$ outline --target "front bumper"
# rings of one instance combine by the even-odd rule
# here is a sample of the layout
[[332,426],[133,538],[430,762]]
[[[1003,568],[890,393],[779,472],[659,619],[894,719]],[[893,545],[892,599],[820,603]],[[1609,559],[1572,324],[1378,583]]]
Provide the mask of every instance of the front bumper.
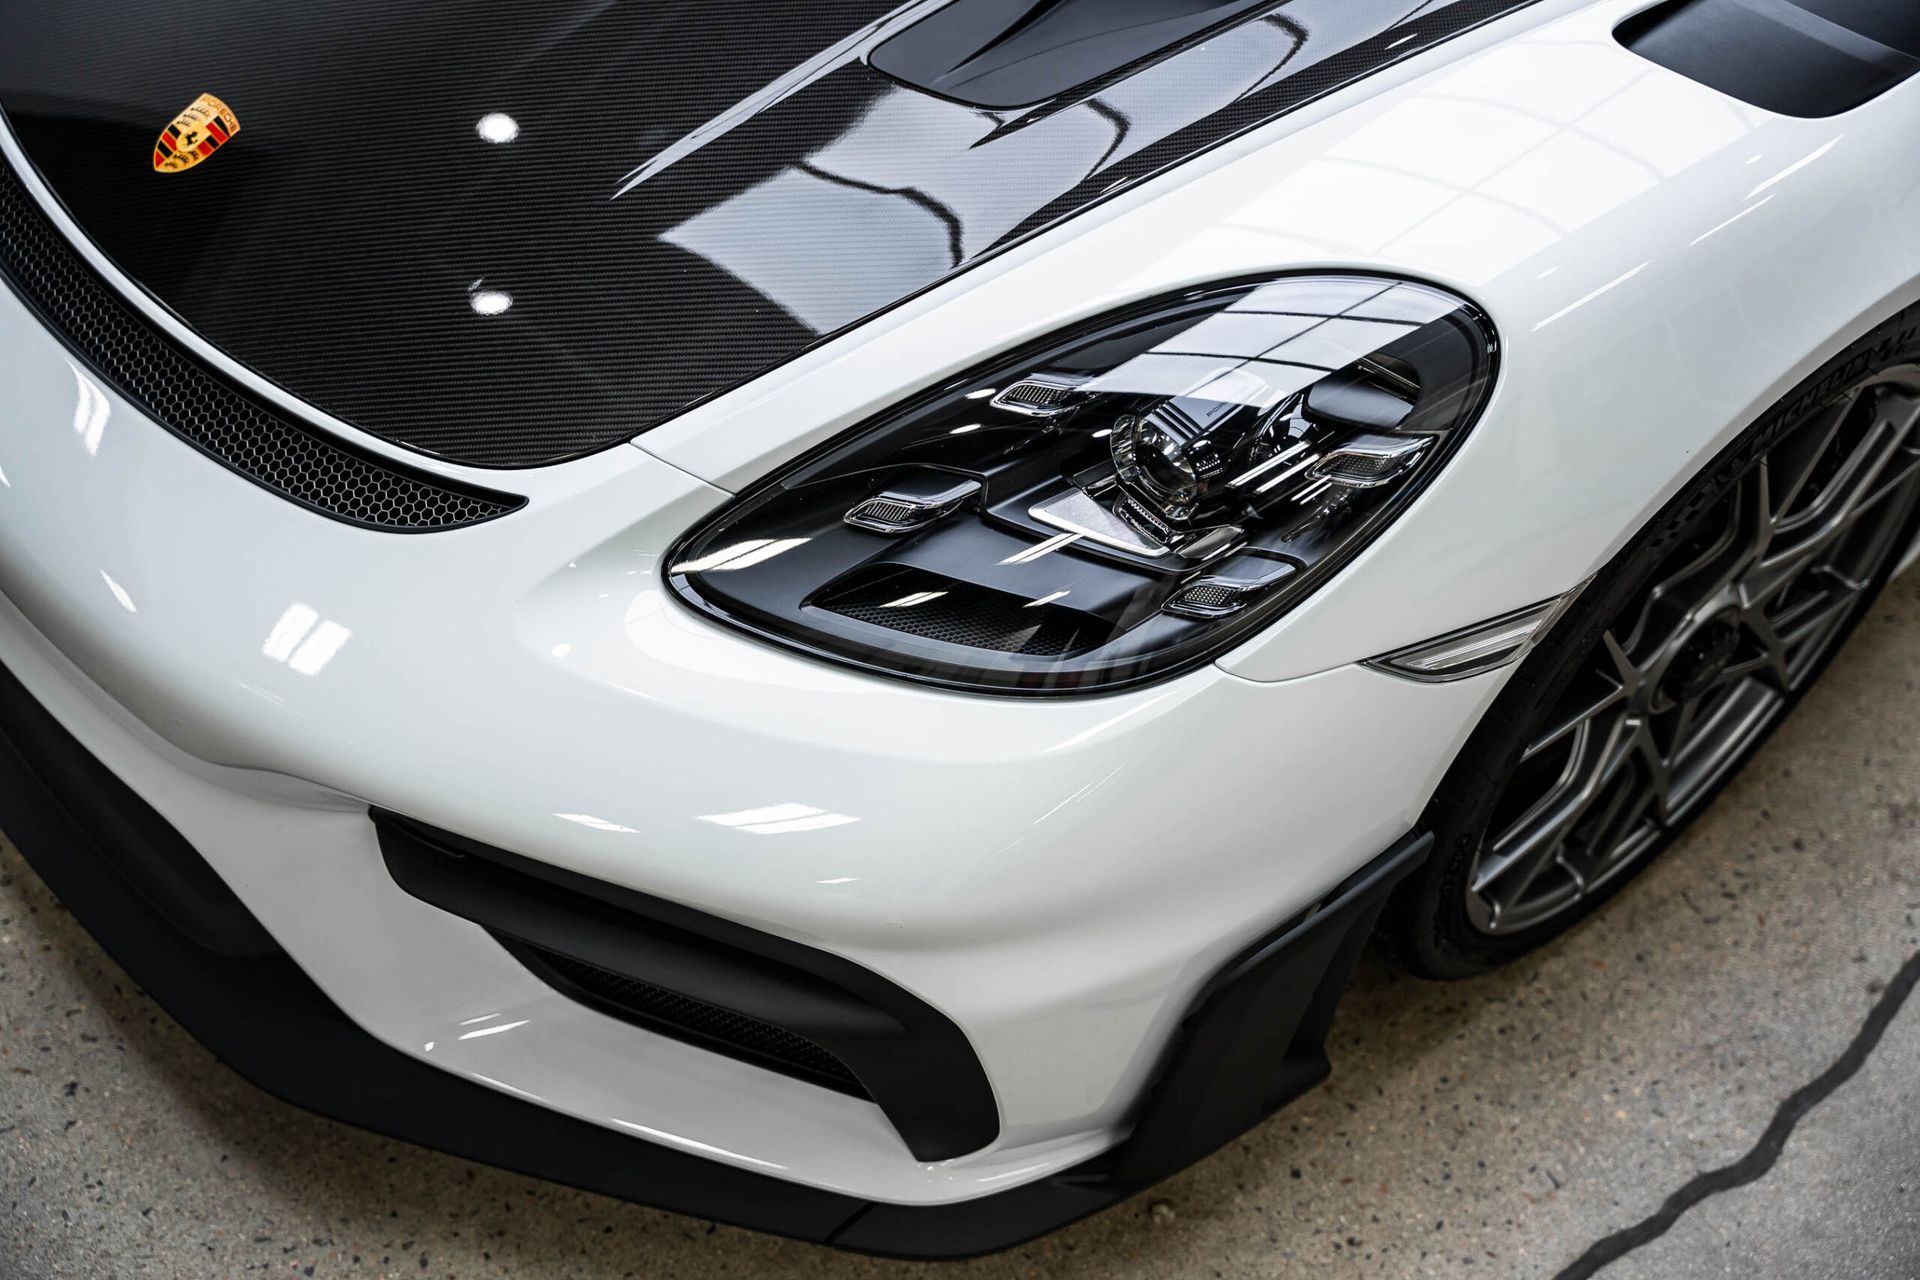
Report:
[[10,672],[0,668],[0,823],[57,895],[145,990],[230,1067],[276,1096],[333,1118],[477,1160],[651,1205],[845,1248],[900,1257],[953,1258],[1005,1248],[1105,1207],[1205,1154],[1325,1076],[1323,1045],[1335,1004],[1389,891],[1427,856],[1430,837],[1407,838],[1336,888],[1318,908],[1271,931],[1213,975],[1182,1019],[1126,1141],[1106,1153],[1013,1189],[949,1205],[906,1206],[859,1200],[626,1137],[474,1082],[454,1078],[363,1033],[309,980],[158,814],[80,745]]

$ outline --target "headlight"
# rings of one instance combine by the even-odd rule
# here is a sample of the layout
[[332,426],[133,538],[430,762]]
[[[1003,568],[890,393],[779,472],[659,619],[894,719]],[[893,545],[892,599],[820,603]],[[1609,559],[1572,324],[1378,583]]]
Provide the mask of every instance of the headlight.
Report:
[[1485,404],[1498,346],[1490,324],[1469,302],[1430,286],[1371,277],[1314,275],[1200,290],[1107,317],[977,371],[841,437],[746,494],[691,533],[669,556],[670,585],[699,611],[779,643],[879,672],[970,690],[1076,694],[1135,684],[1203,664],[1308,595],[1402,510],[1452,453]]

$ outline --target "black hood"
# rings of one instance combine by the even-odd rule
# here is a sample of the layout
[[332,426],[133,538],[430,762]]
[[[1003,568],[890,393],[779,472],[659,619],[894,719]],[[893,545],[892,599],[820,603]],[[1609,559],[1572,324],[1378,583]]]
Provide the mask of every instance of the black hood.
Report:
[[[0,106],[33,164],[81,227],[127,273],[211,343],[323,410],[396,442],[458,462],[511,468],[572,458],[629,438],[1124,187],[1389,63],[1533,0],[962,0],[897,8],[891,0],[508,3],[503,0],[233,0],[207,8],[124,0],[0,0]],[[240,131],[205,160],[181,172],[155,172],[155,137],[203,92],[226,104]]]

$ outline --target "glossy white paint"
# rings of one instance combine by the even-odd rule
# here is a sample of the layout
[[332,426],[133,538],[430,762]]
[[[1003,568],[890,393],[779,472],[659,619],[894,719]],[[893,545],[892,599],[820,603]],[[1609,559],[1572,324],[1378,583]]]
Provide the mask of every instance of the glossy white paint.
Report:
[[[1178,1013],[1207,972],[1248,939],[1309,902],[1408,828],[1504,676],[1424,686],[1352,663],[1560,593],[1587,575],[1721,440],[1865,321],[1920,293],[1920,84],[1834,122],[1786,122],[1730,103],[1625,54],[1608,33],[1634,3],[1550,1],[1202,160],[620,450],[512,478],[530,507],[497,523],[419,538],[367,533],[312,516],[213,465],[81,372],[8,292],[0,300],[0,657],[91,747],[186,833],[304,967],[353,1019],[398,1049],[544,1105],[765,1172],[885,1200],[935,1203],[999,1190],[1082,1159],[1112,1141]],[[1157,687],[1094,699],[1036,702],[940,694],[793,657],[696,619],[662,591],[658,560],[689,525],[781,460],[981,356],[1121,302],[1231,275],[1317,266],[1393,269],[1459,289],[1488,307],[1508,340],[1501,389],[1467,449],[1399,525],[1305,608],[1215,666]],[[476,929],[401,895],[383,873],[362,809],[369,803],[839,952],[887,975],[952,1015],[982,1055],[1002,1107],[1003,1140],[985,1153],[936,1167],[915,1163],[872,1107],[650,1035],[553,996]]]

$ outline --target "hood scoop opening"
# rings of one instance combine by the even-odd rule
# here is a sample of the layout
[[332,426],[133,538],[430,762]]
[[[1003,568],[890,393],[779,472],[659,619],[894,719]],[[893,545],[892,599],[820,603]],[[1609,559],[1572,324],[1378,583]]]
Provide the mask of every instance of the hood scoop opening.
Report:
[[985,108],[1012,108],[1043,102],[1167,52],[1214,29],[1273,7],[1274,0],[957,0],[878,46],[869,57],[873,67],[903,82],[953,100]]
[[1615,32],[1621,43],[1639,55],[1731,97],[1774,113],[1799,118],[1828,118],[1857,108],[1920,73],[1920,7],[1911,0],[1668,0],[1627,20]]

